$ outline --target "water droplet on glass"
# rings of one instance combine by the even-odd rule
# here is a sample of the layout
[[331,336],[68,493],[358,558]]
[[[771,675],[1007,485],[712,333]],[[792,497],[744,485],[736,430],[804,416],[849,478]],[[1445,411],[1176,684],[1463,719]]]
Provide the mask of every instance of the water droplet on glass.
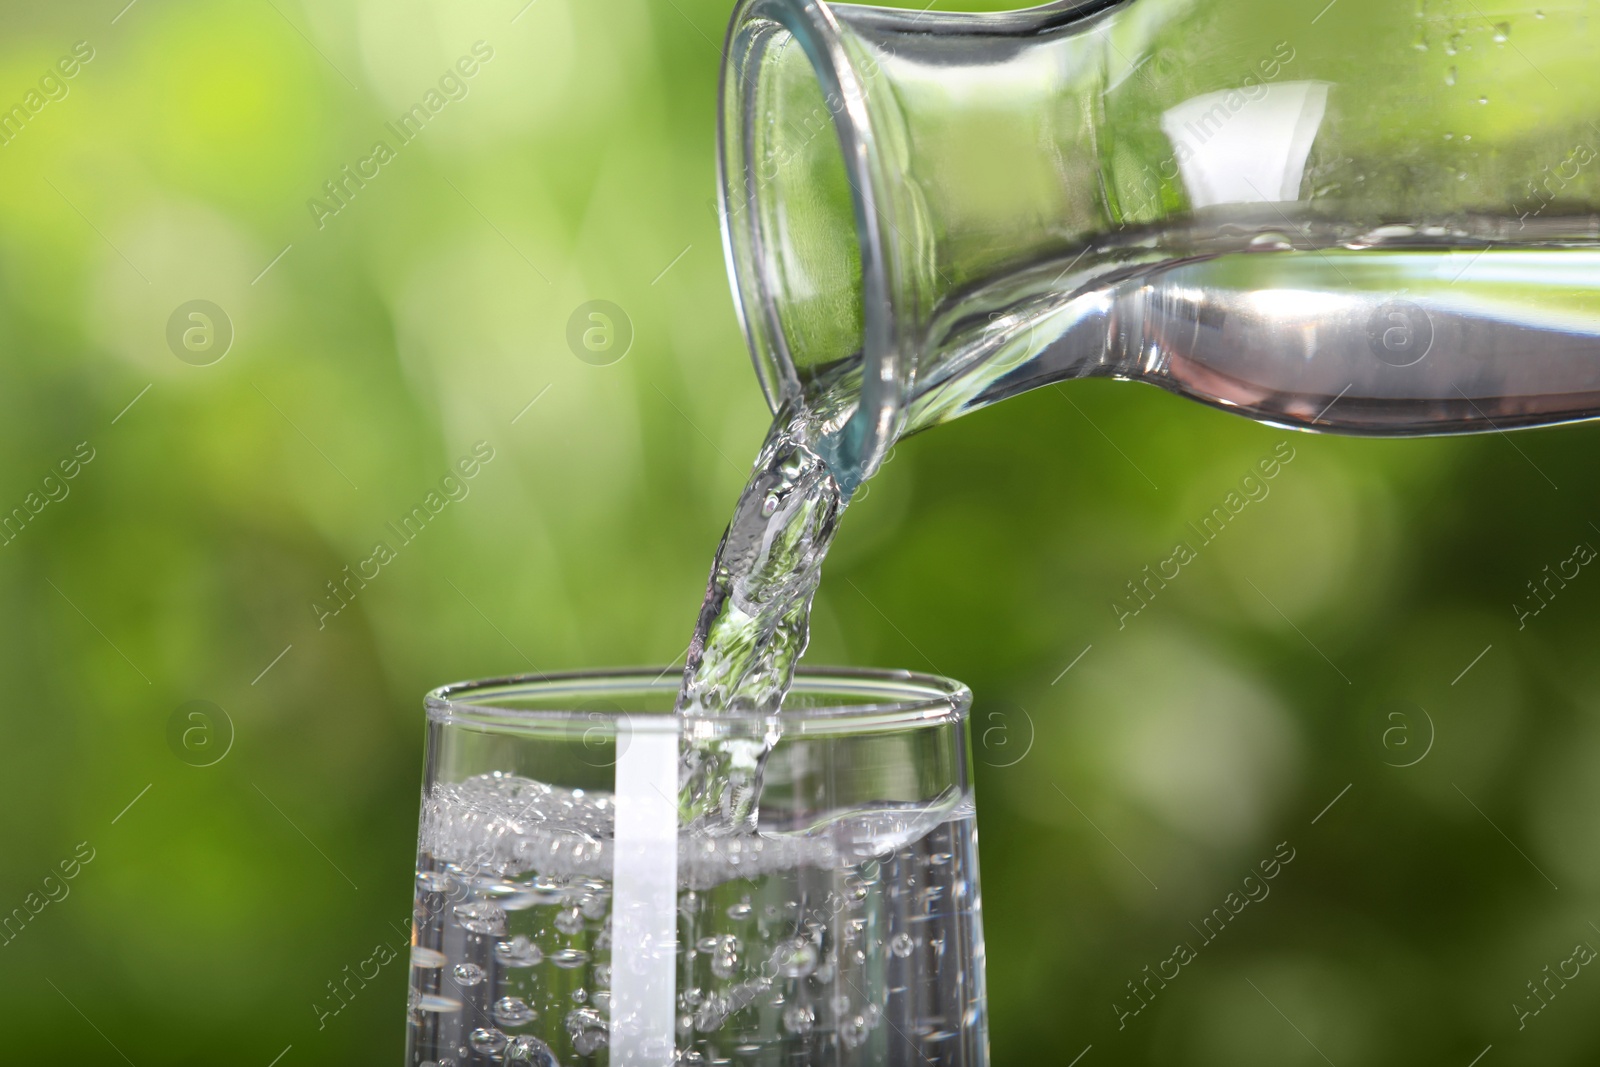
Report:
[[1493,39],[1496,43],[1503,44],[1507,42],[1510,32],[1510,22],[1501,22],[1496,24]]
[[1456,86],[1458,75],[1457,67],[1451,66],[1446,73],[1445,82],[1446,86]]
[[1489,102],[1489,98],[1485,95],[1479,97],[1477,102],[1481,105],[1487,105]]
[[493,1009],[494,1018],[501,1026],[510,1027],[522,1026],[532,1021],[537,1017],[537,1013],[522,997],[506,996],[495,1002]]
[[486,976],[483,968],[476,963],[462,963],[455,966],[453,973],[454,977],[458,983],[464,986],[472,986],[481,983]]

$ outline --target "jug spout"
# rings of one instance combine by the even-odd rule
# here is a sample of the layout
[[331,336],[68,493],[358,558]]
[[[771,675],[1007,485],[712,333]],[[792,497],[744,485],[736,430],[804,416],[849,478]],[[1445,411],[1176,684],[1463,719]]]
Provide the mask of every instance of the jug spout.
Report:
[[823,454],[848,486],[872,473],[896,437],[1046,383],[1095,375],[1141,380],[1249,416],[1299,428],[1373,434],[1445,433],[1557,422],[1600,415],[1600,92],[1590,68],[1600,21],[1562,8],[1507,21],[1431,19],[1383,0],[1073,0],[1001,15],[897,11],[803,0],[742,0],[729,29],[720,108],[720,169],[725,249],[744,328],[769,402],[831,407]]

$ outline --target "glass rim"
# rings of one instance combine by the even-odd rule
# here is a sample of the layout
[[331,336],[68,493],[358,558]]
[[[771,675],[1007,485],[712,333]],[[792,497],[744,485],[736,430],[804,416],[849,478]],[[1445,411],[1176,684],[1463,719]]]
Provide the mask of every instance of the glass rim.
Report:
[[[719,728],[762,728],[779,723],[785,734],[866,730],[883,731],[965,721],[973,698],[966,684],[942,676],[902,670],[816,667],[797,670],[790,693],[884,698],[832,706],[786,707],[778,712],[672,713],[672,703],[681,685],[681,671],[668,668],[618,668],[516,675],[450,683],[428,692],[423,700],[429,722],[514,730],[584,725],[590,729],[610,721],[626,732],[651,731],[680,732],[686,724],[705,724]],[[661,711],[634,712],[582,706],[586,694],[618,693],[659,694],[665,698]],[[573,698],[571,708],[527,708],[496,706],[497,699],[569,695]]]

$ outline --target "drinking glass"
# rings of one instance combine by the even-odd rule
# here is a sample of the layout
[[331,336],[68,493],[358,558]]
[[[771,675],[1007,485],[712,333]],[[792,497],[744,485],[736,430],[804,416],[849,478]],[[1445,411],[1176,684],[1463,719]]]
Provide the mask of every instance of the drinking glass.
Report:
[[[984,962],[969,751],[969,690],[955,681],[903,672],[801,670],[779,714],[675,715],[676,672],[631,671],[503,679],[446,686],[429,694],[408,1018],[407,1067],[517,1063],[643,1067],[704,1064],[981,1067],[988,1063]],[[712,836],[680,830],[679,773],[685,749],[713,745],[753,762],[761,776],[755,832]]]

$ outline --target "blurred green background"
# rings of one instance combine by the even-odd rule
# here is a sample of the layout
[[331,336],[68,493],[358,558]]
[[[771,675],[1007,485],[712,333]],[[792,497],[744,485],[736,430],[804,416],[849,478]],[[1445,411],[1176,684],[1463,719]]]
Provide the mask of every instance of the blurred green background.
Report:
[[[0,914],[14,915],[0,945],[5,1062],[397,1064],[403,1042],[404,964],[389,965],[342,1013],[317,1024],[327,985],[396,940],[409,913],[425,689],[469,676],[672,660],[682,654],[712,551],[767,422],[729,300],[713,205],[715,92],[726,0],[341,0],[0,4],[0,106],[28,112],[0,150],[0,509],[25,509],[0,540],[6,714]],[[1502,437],[1385,443],[1286,435],[1138,387],[1091,383],[1036,393],[904,443],[847,519],[817,602],[811,662],[938,670],[972,685],[996,1064],[1461,1064],[1584,1064],[1600,1060],[1600,977],[1584,967],[1519,1029],[1517,1006],[1584,941],[1600,947],[1599,579],[1585,569],[1520,630],[1514,605],[1582,543],[1600,544],[1596,429],[1579,427]],[[1111,603],[1285,439],[1295,457],[1197,562],[1120,630]],[[326,584],[358,566],[480,441],[493,456],[336,616]],[[1294,858],[1136,1017],[1131,991],[1265,860]],[[622,306],[635,334],[625,359],[595,367],[568,350],[568,317],[592,298]],[[183,360],[167,336],[175,311],[200,299],[226,314]],[[409,144],[385,129],[433,90],[448,101]],[[336,204],[322,188],[347,166],[377,171]],[[381,137],[395,158],[368,164]]]

